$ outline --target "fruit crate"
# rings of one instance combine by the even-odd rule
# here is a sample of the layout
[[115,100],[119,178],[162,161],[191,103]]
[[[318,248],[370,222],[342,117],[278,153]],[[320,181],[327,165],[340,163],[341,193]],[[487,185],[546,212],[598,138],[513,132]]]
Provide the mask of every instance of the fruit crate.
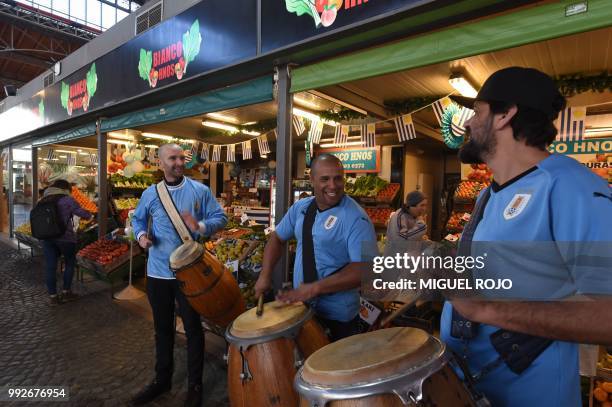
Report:
[[400,190],[400,183],[389,183],[384,189],[380,191],[376,198],[377,201],[381,203],[391,204],[396,198]]
[[139,245],[134,243],[132,252],[131,256],[129,250],[119,256],[110,263],[106,264],[101,264],[85,257],[77,255],[77,264],[82,267],[95,272],[99,274],[108,275],[128,261],[129,261],[130,257],[134,257],[140,254],[142,250]]

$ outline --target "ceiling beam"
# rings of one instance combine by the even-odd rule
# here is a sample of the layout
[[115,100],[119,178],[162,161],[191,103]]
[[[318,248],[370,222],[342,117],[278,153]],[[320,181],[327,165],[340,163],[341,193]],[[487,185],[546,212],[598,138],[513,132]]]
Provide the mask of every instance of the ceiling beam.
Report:
[[359,95],[351,91],[340,85],[335,85],[312,91],[310,92],[324,98],[321,94],[330,96],[334,98],[348,103],[366,111],[372,116],[381,119],[388,119],[388,113],[383,106],[373,101]]
[[0,82],[4,84],[5,85],[13,85],[17,87],[19,87],[23,86],[26,82],[15,78],[11,78],[4,76],[0,76]]
[[29,65],[38,67],[46,69],[50,68],[54,62],[49,60],[42,59],[15,51],[11,51],[5,50],[0,49],[0,59],[6,59],[23,63]]
[[426,124],[417,119],[413,116],[413,121],[415,126],[415,130],[420,133],[424,135],[434,139],[441,142],[444,142],[443,138],[439,131],[437,131],[432,128]]

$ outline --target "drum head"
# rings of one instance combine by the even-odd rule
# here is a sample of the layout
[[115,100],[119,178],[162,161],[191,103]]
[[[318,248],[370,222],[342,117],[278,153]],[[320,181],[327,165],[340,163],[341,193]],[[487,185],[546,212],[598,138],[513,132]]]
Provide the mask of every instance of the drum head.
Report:
[[311,384],[326,385],[355,385],[359,383],[375,381],[416,370],[434,357],[438,357],[442,345],[439,341],[420,329],[396,327],[353,336],[338,341],[321,348],[309,357],[305,362],[302,374],[303,380]]
[[261,336],[274,334],[294,326],[298,322],[303,319],[308,311],[307,307],[301,303],[287,304],[276,301],[264,304],[264,311],[262,316],[256,316],[256,307],[245,312],[235,319],[230,330],[231,335],[240,338],[256,338]]
[[188,242],[184,243],[176,249],[174,251],[171,255],[169,261],[171,270],[179,270],[184,267],[189,265],[202,258],[204,251],[203,246],[197,242],[193,241]]

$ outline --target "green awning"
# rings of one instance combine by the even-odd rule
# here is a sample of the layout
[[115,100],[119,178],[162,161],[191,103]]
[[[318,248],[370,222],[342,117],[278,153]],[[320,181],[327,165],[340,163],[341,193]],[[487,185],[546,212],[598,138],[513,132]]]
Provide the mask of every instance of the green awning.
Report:
[[[264,77],[244,83],[197,95],[150,108],[128,113],[107,119],[103,119],[101,123],[101,130],[105,132],[163,122],[247,105],[269,101],[273,99],[273,82],[271,77]],[[96,134],[95,122],[78,127],[41,137],[34,142],[32,146],[39,146],[67,141]]]
[[36,139],[32,144],[34,146],[41,146],[51,144],[59,144],[63,142],[88,136],[94,135],[96,131],[96,127],[95,122],[84,125],[60,132],[50,134]]
[[269,101],[273,99],[273,82],[271,77],[263,77],[255,80],[194,96],[151,108],[129,113],[102,121],[101,130],[105,132],[129,128],[173,120],[247,105]]
[[588,0],[588,12],[566,17],[566,8],[571,2],[563,1],[522,10],[415,37],[303,67],[297,68],[292,72],[291,92],[297,92],[429,65],[508,48],[606,27],[612,25],[612,8],[609,0]]

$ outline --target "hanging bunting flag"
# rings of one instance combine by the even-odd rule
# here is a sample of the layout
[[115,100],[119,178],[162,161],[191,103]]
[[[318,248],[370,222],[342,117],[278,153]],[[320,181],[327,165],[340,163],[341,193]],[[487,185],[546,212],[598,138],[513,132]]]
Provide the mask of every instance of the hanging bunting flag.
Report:
[[465,125],[466,121],[470,119],[473,115],[474,111],[468,108],[461,107],[459,111],[455,114],[454,114],[452,119],[451,128],[454,134],[458,136],[463,136],[465,133]]
[[308,137],[313,143],[318,144],[320,143],[323,127],[323,122],[319,121],[312,121],[311,124]]
[[558,133],[556,137],[556,141],[563,141],[582,140],[584,135],[586,112],[586,107],[568,107],[560,112],[559,117],[555,123],[558,130]]
[[192,143],[192,145],[191,152],[192,156],[196,156],[197,157],[198,148],[199,146],[199,142],[195,141],[197,142]]
[[342,147],[346,145],[348,141],[349,126],[343,126],[345,125],[341,126],[336,126],[334,141],[335,144]]
[[249,140],[241,143],[242,151],[242,158],[243,160],[252,159],[252,155],[251,140]]
[[298,136],[302,135],[305,131],[306,130],[303,118],[301,116],[293,115],[293,123],[297,136]]
[[440,126],[442,125],[442,120],[445,111],[452,103],[451,99],[448,97],[444,97],[434,102],[432,105],[433,110],[437,120]]
[[375,134],[375,123],[365,124],[361,125],[361,138],[362,146],[367,147],[376,147]]
[[90,153],[89,156],[91,165],[98,165],[98,157],[97,153]]
[[205,143],[202,143],[202,148],[200,154],[200,158],[205,161],[208,161],[209,159],[209,144]]
[[151,164],[155,163],[156,157],[156,148],[150,148],[148,151],[148,160]]
[[211,161],[217,162],[221,161],[221,145],[213,145],[212,159]]
[[48,151],[47,158],[47,160],[52,160],[56,158],[55,152],[53,148],[52,150],[51,147]]
[[231,145],[227,145],[227,150],[226,161],[229,162],[235,162],[235,144],[229,144]]
[[72,153],[67,153],[67,165],[70,166],[75,166],[76,164],[76,155]]
[[270,150],[266,134],[263,135],[257,138],[258,146],[260,155],[264,155],[270,153]]
[[416,138],[416,133],[414,124],[410,113],[405,115],[396,117],[394,120],[398,136],[399,141],[402,142],[408,141]]

